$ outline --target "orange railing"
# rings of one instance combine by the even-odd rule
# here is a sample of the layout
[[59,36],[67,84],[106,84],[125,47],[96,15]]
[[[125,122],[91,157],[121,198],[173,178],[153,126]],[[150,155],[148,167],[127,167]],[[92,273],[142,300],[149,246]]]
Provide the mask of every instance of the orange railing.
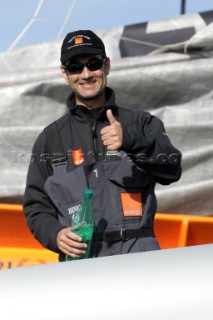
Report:
[[[13,268],[21,266],[32,265],[44,263],[58,262],[58,258],[56,254],[42,247],[30,232],[27,226],[22,206],[21,205],[7,204],[0,204],[0,269]],[[157,213],[155,220],[155,233],[162,249],[190,246],[204,244],[213,243],[213,217],[194,216],[190,215]]]
[[183,214],[169,214],[157,213],[155,221],[155,230],[156,236],[160,243],[161,249],[189,246],[206,244],[213,243],[213,217],[185,215]]
[[45,263],[58,262],[58,255],[42,247],[39,243],[33,236],[29,230],[27,226],[25,217],[23,211],[22,205],[0,204],[0,269],[13,268],[23,266],[28,266]]

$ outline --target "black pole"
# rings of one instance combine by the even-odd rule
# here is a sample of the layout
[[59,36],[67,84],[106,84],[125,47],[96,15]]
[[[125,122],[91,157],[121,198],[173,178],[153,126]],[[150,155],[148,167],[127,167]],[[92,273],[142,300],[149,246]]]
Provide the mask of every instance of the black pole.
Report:
[[181,14],[185,14],[185,12],[186,0],[181,0]]

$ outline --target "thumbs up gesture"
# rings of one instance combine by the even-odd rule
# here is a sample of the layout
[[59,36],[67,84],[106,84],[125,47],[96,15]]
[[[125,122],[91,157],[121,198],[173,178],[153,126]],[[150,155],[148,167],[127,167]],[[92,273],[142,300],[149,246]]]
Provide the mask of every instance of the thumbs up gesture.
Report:
[[100,133],[101,133],[101,137],[104,145],[106,146],[108,150],[118,150],[121,146],[122,145],[123,133],[122,127],[120,121],[119,123],[113,115],[111,110],[109,108],[106,113],[106,115],[109,121],[110,125],[107,126],[102,129]]

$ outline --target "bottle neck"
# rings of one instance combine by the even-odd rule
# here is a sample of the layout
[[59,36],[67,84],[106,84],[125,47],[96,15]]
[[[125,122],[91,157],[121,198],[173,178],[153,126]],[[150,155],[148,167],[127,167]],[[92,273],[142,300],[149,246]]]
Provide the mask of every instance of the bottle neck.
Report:
[[84,221],[89,224],[93,224],[93,219],[91,203],[92,198],[84,195],[83,205],[84,211],[83,221]]

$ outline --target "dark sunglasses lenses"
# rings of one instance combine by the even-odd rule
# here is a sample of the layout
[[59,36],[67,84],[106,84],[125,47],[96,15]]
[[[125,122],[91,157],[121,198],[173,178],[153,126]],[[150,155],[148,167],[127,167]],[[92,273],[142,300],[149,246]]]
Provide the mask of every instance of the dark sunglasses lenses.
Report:
[[104,62],[104,60],[100,59],[97,59],[93,60],[86,64],[87,68],[91,71],[95,71],[101,68]]
[[99,69],[104,65],[102,64],[106,61],[103,59],[96,59],[89,61],[90,62],[84,64],[82,63],[73,63],[66,66],[67,71],[71,74],[75,74],[80,73],[83,71],[84,67],[86,67],[91,71],[95,71]]

